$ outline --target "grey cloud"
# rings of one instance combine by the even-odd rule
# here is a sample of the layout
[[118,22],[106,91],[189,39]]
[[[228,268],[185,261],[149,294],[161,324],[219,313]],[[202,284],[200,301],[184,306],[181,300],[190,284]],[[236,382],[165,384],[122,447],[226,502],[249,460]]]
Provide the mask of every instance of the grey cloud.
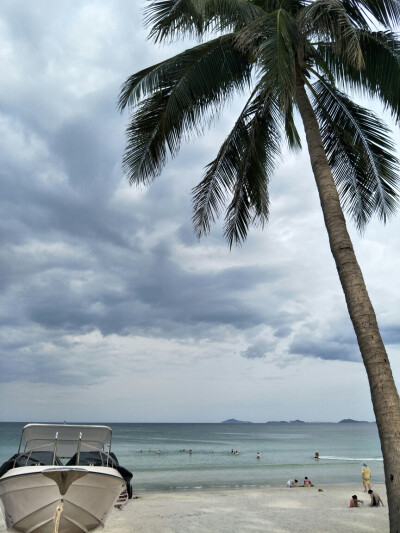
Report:
[[[8,260],[10,271],[13,263],[20,265],[8,275],[7,290],[18,297],[22,312],[28,320],[50,328],[64,327],[68,330],[84,331],[88,328],[98,328],[105,334],[118,332],[162,329],[166,335],[177,334],[186,336],[201,326],[207,328],[228,325],[238,329],[253,327],[268,320],[266,310],[254,305],[245,293],[264,280],[266,274],[275,279],[277,273],[260,268],[228,268],[217,273],[185,271],[173,258],[170,246],[166,243],[144,250],[145,242],[138,241],[131,247],[121,240],[108,238],[106,230],[93,237],[87,228],[82,230],[80,237],[86,239],[86,246],[82,247],[78,242],[66,240],[67,250],[38,252],[10,252]],[[22,292],[23,285],[29,286],[29,291]]]
[[291,327],[287,326],[282,326],[284,327],[279,327],[274,330],[274,333],[275,337],[280,338],[284,338],[289,337],[293,330]]
[[[43,354],[43,347],[39,346],[30,346],[29,349],[25,346],[20,349],[13,349],[11,357],[9,352],[4,352],[4,347],[0,355],[0,381],[3,383],[10,383],[14,381],[28,381],[34,383],[43,383],[62,384],[63,386],[74,385],[84,385],[88,383],[88,376],[90,376],[90,384],[105,380],[104,364],[99,365],[95,354],[91,354],[87,357],[73,357],[70,350],[66,351],[60,350],[55,344],[51,350],[47,349]],[[107,375],[111,375],[113,371],[112,367],[107,369]]]
[[258,359],[265,358],[269,352],[274,351],[272,350],[276,347],[270,344],[265,341],[257,341],[257,342],[249,346],[246,350],[241,352],[241,356],[248,359]]
[[326,360],[336,360],[358,362],[362,362],[357,343],[347,344],[342,342],[321,337],[319,340],[313,340],[306,336],[302,335],[297,335],[295,339],[290,346],[290,353],[304,356],[318,358]]

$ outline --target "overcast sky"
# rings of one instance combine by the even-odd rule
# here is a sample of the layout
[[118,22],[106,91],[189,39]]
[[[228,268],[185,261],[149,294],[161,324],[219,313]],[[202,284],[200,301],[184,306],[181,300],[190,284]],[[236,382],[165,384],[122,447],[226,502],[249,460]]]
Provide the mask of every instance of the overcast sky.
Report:
[[[244,246],[229,251],[218,224],[207,238],[198,243],[191,228],[191,189],[201,178],[204,165],[213,159],[240,107],[239,99],[228,105],[218,125],[201,138],[184,146],[178,158],[170,161],[160,179],[146,190],[130,188],[121,170],[128,113],[118,114],[116,103],[120,87],[129,75],[185,48],[185,42],[159,48],[148,41],[142,22],[143,3],[135,0],[51,1],[2,0],[0,18],[0,153],[1,200],[0,355],[0,421],[217,422],[230,418],[263,422],[269,420],[337,421],[343,418],[374,419],[367,380],[330,251],[307,153],[283,154],[283,159],[271,183],[271,217],[265,231],[253,230]],[[396,382],[400,385],[400,290],[398,280],[400,252],[400,216],[385,226],[374,220],[362,237],[350,226],[355,248],[388,350]]]

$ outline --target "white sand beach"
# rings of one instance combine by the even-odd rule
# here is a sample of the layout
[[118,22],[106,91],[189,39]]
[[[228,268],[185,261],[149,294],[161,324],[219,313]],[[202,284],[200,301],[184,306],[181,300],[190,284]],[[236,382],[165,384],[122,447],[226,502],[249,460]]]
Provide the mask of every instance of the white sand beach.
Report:
[[[373,487],[382,497],[386,507],[373,508],[369,507],[369,496],[360,489],[360,484],[327,486],[320,493],[317,487],[301,488],[240,489],[221,491],[210,491],[137,494],[138,498],[131,500],[122,511],[114,509],[103,532],[108,533],[185,533],[189,532],[204,533],[264,532],[279,533],[301,530],[317,533],[346,533],[369,532],[384,533],[389,532],[388,510],[384,484]],[[358,508],[349,508],[349,502],[353,493],[366,502]],[[3,517],[0,531],[6,531]]]
[[[130,501],[123,511],[114,511],[104,531],[108,533],[200,532],[259,532],[286,533],[291,531],[304,530],[317,533],[389,532],[388,509],[386,505],[386,493],[384,485],[373,487],[382,497],[386,507],[373,508],[369,507],[370,498],[362,489],[359,484],[322,487],[324,492],[319,492],[317,487],[305,488],[276,488],[217,491],[202,491],[187,493],[167,493],[145,494],[138,499]],[[349,502],[353,493],[366,503],[358,508],[349,508]]]

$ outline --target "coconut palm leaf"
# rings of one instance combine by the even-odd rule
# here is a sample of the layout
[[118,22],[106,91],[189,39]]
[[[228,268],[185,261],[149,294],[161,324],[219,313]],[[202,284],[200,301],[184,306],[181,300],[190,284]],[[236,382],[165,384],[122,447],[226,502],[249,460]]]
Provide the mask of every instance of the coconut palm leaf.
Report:
[[400,43],[396,34],[389,32],[366,32],[362,31],[360,34],[360,45],[365,59],[364,64],[364,68],[358,71],[350,66],[339,66],[339,62],[338,58],[332,63],[332,67],[336,72],[339,78],[344,81],[353,89],[355,89],[362,93],[366,93],[371,97],[380,99],[384,106],[392,112],[394,118],[398,121],[400,120]]
[[120,106],[122,108],[142,95],[148,96],[138,103],[131,117],[131,122],[127,130],[127,145],[124,160],[124,169],[127,173],[131,183],[147,183],[158,176],[167,159],[168,151],[173,157],[177,154],[183,139],[195,134],[200,134],[219,112],[233,91],[241,91],[249,83],[251,66],[244,54],[235,48],[232,35],[226,35],[186,51],[149,69],[145,69],[127,81],[121,93]]
[[302,10],[298,17],[298,22],[305,32],[318,41],[325,42],[327,47],[343,59],[358,69],[362,68],[364,64],[364,60],[359,43],[359,32],[352,22],[342,2],[338,0],[318,0],[311,3]]
[[241,243],[245,238],[250,224],[262,225],[267,221],[269,209],[268,182],[280,153],[280,125],[282,121],[278,107],[276,93],[266,93],[266,86],[260,83],[247,103],[214,161],[208,165],[203,179],[193,190],[194,215],[193,220],[195,230],[199,238],[209,232],[211,223],[218,217],[222,209],[227,203],[228,197],[233,196],[225,216],[225,235],[230,246],[234,243]]
[[385,27],[387,27],[400,24],[400,4],[398,0],[341,0],[345,8],[355,21],[361,23],[365,26],[369,26],[372,18],[374,19]]
[[285,129],[286,137],[288,144],[289,148],[293,150],[298,150],[302,148],[300,136],[297,130],[294,119],[293,112],[293,105],[290,105],[287,110],[284,117],[285,123]]
[[361,84],[369,93],[373,97],[378,97],[392,112],[397,121],[400,117],[400,43],[397,35],[391,32],[361,32],[360,38],[360,42],[365,58],[365,68],[360,71]]
[[398,88],[400,84],[400,43],[396,35],[391,32],[370,32],[360,31],[359,40],[364,59],[364,69],[357,69],[343,62],[341,57],[333,53],[330,48],[322,44],[318,45],[318,52],[330,70],[343,86],[362,94],[366,94],[372,98],[378,98],[392,114],[396,121],[400,121],[400,92]]
[[271,13],[268,13],[251,22],[243,29],[237,32],[236,46],[251,57],[256,57],[258,70],[263,79],[263,83],[269,86],[270,91],[278,89],[280,105],[282,109],[288,108],[293,100],[293,96],[295,92],[295,63],[296,57],[295,53],[300,37],[295,23],[288,12],[283,9],[279,9]]
[[398,159],[394,155],[394,144],[390,141],[389,129],[370,111],[357,105],[326,80],[322,79],[313,85],[313,101],[325,149],[344,207],[354,220],[361,231],[375,212],[384,222],[390,217],[398,206],[399,197],[396,188],[400,168]]
[[237,29],[254,19],[262,13],[261,9],[248,0],[153,0],[145,10],[145,26],[151,28],[148,38],[158,42],[172,41],[179,36],[202,38],[206,32],[223,32]]
[[265,82],[270,88],[270,90],[275,89],[279,95],[279,100],[281,109],[288,109],[293,101],[293,97],[295,93],[295,61],[296,55],[294,51],[298,48],[298,43],[300,38],[295,24],[287,11],[280,9],[273,13],[270,18],[270,22],[274,31],[274,36],[270,38],[265,39],[259,47],[261,68]]

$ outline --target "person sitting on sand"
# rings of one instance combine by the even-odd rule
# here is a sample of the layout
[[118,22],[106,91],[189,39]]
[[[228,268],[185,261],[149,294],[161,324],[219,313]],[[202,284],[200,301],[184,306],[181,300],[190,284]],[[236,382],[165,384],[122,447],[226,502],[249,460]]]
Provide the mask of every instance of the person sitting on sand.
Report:
[[288,480],[287,483],[287,487],[291,488],[294,487],[298,487],[298,480],[296,479],[292,480]]
[[384,505],[383,502],[380,497],[379,494],[370,489],[369,491],[368,489],[368,494],[370,495],[371,501],[370,505],[371,507],[375,506]]
[[362,480],[364,488],[364,492],[368,491],[367,490],[367,485],[369,490],[371,489],[370,484],[371,471],[370,470],[366,463],[362,463]]
[[357,504],[361,503],[365,503],[363,501],[358,499],[357,495],[353,495],[351,501],[350,499],[350,503],[349,507],[351,508],[354,507],[358,507],[359,505]]
[[304,487],[312,487],[314,486],[311,481],[311,480],[308,479],[308,477],[305,477],[304,480]]

